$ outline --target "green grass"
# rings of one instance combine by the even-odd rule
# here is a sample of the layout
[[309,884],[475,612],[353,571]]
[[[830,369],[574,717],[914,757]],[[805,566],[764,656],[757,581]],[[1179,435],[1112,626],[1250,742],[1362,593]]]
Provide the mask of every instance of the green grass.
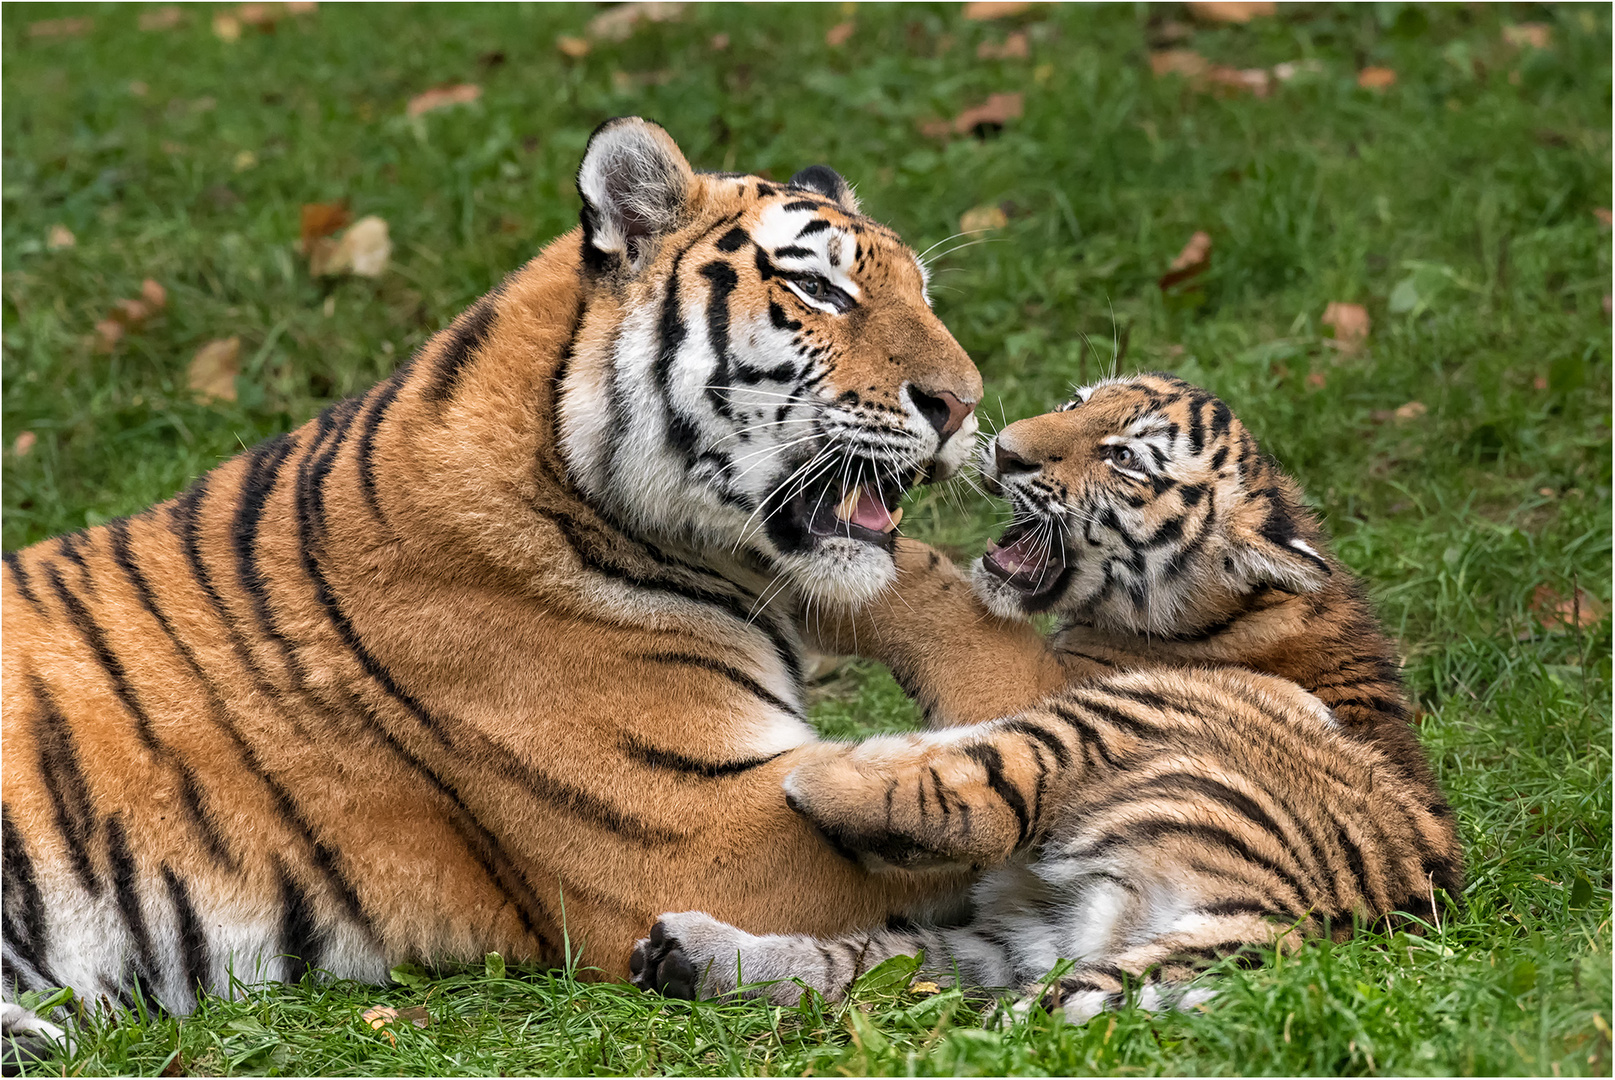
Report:
[[[997,1031],[957,997],[867,985],[853,1007],[685,1005],[555,974],[462,972],[407,986],[308,985],[209,1001],[196,1017],[92,1020],[71,1068],[79,1072],[484,1073],[1610,1073],[1611,622],[1549,632],[1531,613],[1538,587],[1610,603],[1611,445],[1610,233],[1592,213],[1610,202],[1610,14],[1606,7],[1299,7],[1243,27],[1197,27],[1181,45],[1239,69],[1313,58],[1321,67],[1259,99],[1214,97],[1150,75],[1146,53],[1178,8],[1039,8],[1024,16],[1029,60],[977,60],[975,47],[1007,26],[964,22],[957,6],[702,8],[569,62],[552,47],[556,33],[579,33],[594,10],[539,6],[386,8],[329,6],[226,45],[196,8],[176,30],[141,32],[134,9],[5,7],[3,21],[3,537],[7,549],[149,505],[237,450],[372,382],[576,217],[571,178],[587,134],[600,119],[634,111],[663,121],[698,166],[789,173],[825,160],[856,182],[867,209],[924,247],[950,236],[968,207],[1006,203],[1008,227],[942,260],[936,308],[983,369],[994,417],[1035,413],[1119,359],[1121,370],[1170,368],[1219,392],[1305,485],[1401,642],[1428,745],[1470,843],[1467,906],[1424,939],[1365,937],[1229,977],[1209,1012],[1155,1017],[1128,1011],[1076,1028],[1042,1018]],[[311,281],[296,250],[300,203],[341,199],[391,222],[395,265],[381,280]],[[913,724],[913,713],[884,673],[856,665],[825,690],[815,715],[841,735]],[[961,550],[978,550],[993,526],[987,503],[928,490],[910,501],[909,531]],[[186,363],[201,343],[237,333],[244,341],[239,403],[207,407],[185,392]],[[1025,93],[1025,114],[994,139],[927,140],[917,127],[1003,90]],[[106,356],[90,348],[91,326],[148,276],[167,286],[169,308]],[[1331,348],[1319,320],[1329,300],[1364,303],[1375,324],[1366,352],[1351,357]],[[1192,287],[1164,296],[1154,281],[1197,228],[1214,237],[1213,267]],[[430,86],[462,80],[485,87],[477,104],[407,120],[405,101]],[[357,1019],[364,1007],[425,1003],[434,1023],[388,1037]],[[1519,52],[1502,43],[1503,20],[1551,23],[1551,49]],[[84,37],[30,38],[27,23],[66,15],[96,20]],[[1367,64],[1396,69],[1396,86],[1371,94],[1353,78]],[[1396,314],[1390,297],[1405,281],[1422,303]],[[833,50],[823,32],[848,17],[857,31]],[[44,243],[56,223],[78,237],[68,250]],[[1408,421],[1383,416],[1412,400],[1428,411]],[[24,430],[38,437],[26,457],[8,449]]]

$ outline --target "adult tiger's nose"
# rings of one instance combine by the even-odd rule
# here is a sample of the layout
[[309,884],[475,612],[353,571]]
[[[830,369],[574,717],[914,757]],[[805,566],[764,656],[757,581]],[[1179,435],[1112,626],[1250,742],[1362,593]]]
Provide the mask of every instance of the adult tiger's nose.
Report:
[[1038,467],[1036,463],[1025,458],[1006,445],[1006,442],[1002,435],[994,441],[993,449],[996,472],[1000,476],[1033,471]]
[[910,386],[910,396],[918,410],[938,433],[940,439],[945,440],[960,429],[974,410],[976,403],[962,401],[952,393],[945,391],[929,394]]

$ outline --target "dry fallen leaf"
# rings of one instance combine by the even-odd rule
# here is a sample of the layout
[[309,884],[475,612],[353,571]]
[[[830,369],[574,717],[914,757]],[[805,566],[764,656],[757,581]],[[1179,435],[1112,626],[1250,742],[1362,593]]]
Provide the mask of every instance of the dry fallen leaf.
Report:
[[1392,414],[1398,422],[1409,422],[1424,416],[1428,413],[1427,406],[1420,401],[1412,400],[1396,408]]
[[345,202],[303,204],[300,213],[300,247],[305,257],[310,255],[317,240],[335,233],[348,224],[350,219],[348,208]]
[[1196,231],[1179,254],[1170,265],[1167,272],[1158,281],[1158,285],[1163,291],[1181,282],[1196,276],[1209,268],[1212,244],[1210,235],[1203,231]]
[[629,38],[641,22],[659,23],[678,20],[682,15],[685,5],[680,2],[658,2],[652,0],[648,2],[633,2],[621,4],[594,17],[587,26],[587,36],[597,40],[620,41]]
[[585,38],[568,35],[558,35],[555,39],[555,44],[558,50],[564,55],[574,59],[579,59],[587,55],[591,48],[591,43]]
[[174,5],[164,5],[153,8],[147,8],[140,14],[138,24],[140,29],[144,31],[168,30],[177,26],[183,21],[184,15],[182,9]]
[[1383,67],[1369,67],[1361,70],[1358,75],[1357,82],[1362,89],[1379,90],[1385,89],[1395,84],[1397,80],[1396,71]]
[[360,1015],[373,1029],[381,1029],[386,1025],[395,1021],[407,1022],[418,1028],[424,1028],[430,1025],[430,1014],[426,1006],[413,1006],[399,1009],[383,1005],[369,1008]]
[[1530,608],[1540,624],[1547,629],[1575,627],[1586,628],[1597,624],[1603,616],[1602,605],[1584,589],[1578,587],[1570,598],[1565,597],[1552,587],[1542,583],[1533,591]]
[[1023,114],[1024,98],[1020,92],[992,94],[981,104],[963,111],[947,124],[946,131],[958,135],[973,133],[983,135],[1000,128],[1011,119],[1019,118]]
[[936,982],[927,980],[916,980],[910,984],[909,988],[910,992],[918,994],[936,994],[940,992],[940,987]]
[[1605,227],[1610,227],[1615,220],[1612,216],[1611,208],[1600,207],[1594,209],[1593,213],[1599,224]]
[[79,36],[87,33],[93,29],[94,23],[90,18],[63,18],[59,19],[37,21],[30,24],[28,28],[29,38],[55,38]]
[[959,228],[962,233],[971,233],[1001,228],[1008,224],[1008,219],[1004,210],[999,205],[985,204],[966,211],[960,218]]
[[1189,2],[1186,6],[1191,16],[1201,21],[1211,23],[1240,24],[1248,23],[1254,18],[1275,15],[1276,5],[1272,2]]
[[1184,49],[1168,49],[1155,51],[1150,54],[1150,63],[1153,75],[1160,77],[1169,74],[1178,74],[1192,80],[1203,76],[1209,72],[1212,66],[1208,60],[1192,50]]
[[242,24],[236,16],[221,12],[214,15],[212,21],[212,28],[215,35],[221,40],[227,42],[234,42],[240,38],[242,30]]
[[310,273],[314,276],[326,276],[346,273],[363,277],[377,278],[385,274],[392,249],[387,221],[371,214],[358,220],[338,239],[320,238],[315,240],[310,251]]
[[1532,383],[1533,389],[1540,391],[1544,391],[1548,389],[1550,384],[1547,376],[1540,374],[1533,377]]
[[1333,328],[1334,337],[1331,343],[1343,352],[1354,353],[1360,350],[1368,337],[1371,327],[1371,319],[1365,307],[1354,303],[1333,301],[1328,304],[1320,321],[1325,326]]
[[457,84],[432,88],[412,98],[407,105],[407,116],[417,117],[431,111],[473,102],[479,99],[483,89],[477,84]]
[[37,441],[37,436],[32,430],[23,430],[13,442],[12,451],[15,457],[26,457],[34,447]]
[[1327,374],[1323,372],[1310,372],[1306,377],[1305,382],[1308,387],[1314,389],[1323,389],[1327,384]]
[[978,0],[964,5],[963,16],[968,21],[990,21],[1013,17],[1022,14],[1033,6],[1028,2],[989,2],[989,0]]
[[116,319],[109,318],[97,321],[94,325],[96,351],[102,353],[111,353],[118,342],[124,334],[125,330],[124,324]]
[[1248,92],[1259,98],[1268,96],[1271,84],[1271,76],[1267,70],[1261,68],[1239,69],[1223,66],[1216,66],[1211,69],[1207,76],[1210,84],[1224,91],[1234,94]]
[[1029,43],[1026,33],[1017,31],[1009,34],[1003,43],[982,42],[977,49],[977,57],[984,60],[999,59],[1026,59],[1029,55]]
[[189,388],[208,401],[218,400],[235,401],[237,397],[235,381],[238,371],[241,346],[240,336],[210,341],[195,354],[189,365],[187,381]]
[[730,38],[728,34],[721,32],[712,36],[709,41],[709,47],[714,51],[722,51],[727,50],[730,44]]
[[1281,83],[1288,82],[1300,75],[1315,75],[1322,74],[1325,69],[1321,61],[1315,58],[1311,58],[1298,61],[1281,62],[1273,67],[1272,74]]
[[1552,28],[1545,23],[1531,22],[1514,25],[1504,25],[1502,33],[1503,39],[1508,44],[1516,48],[1528,47],[1541,50],[1550,49],[1552,42]]
[[49,229],[46,240],[46,247],[52,250],[57,250],[76,247],[76,237],[65,225],[55,224]]
[[856,28],[856,23],[850,20],[836,24],[827,31],[825,37],[826,44],[831,47],[839,47],[851,38]]

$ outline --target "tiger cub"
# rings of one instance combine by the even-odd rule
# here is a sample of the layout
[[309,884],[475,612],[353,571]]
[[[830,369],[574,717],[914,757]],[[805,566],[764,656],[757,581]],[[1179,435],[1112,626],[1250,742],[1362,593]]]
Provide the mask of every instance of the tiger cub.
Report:
[[[1436,890],[1459,894],[1462,856],[1451,813],[1412,731],[1393,651],[1351,574],[1334,558],[1296,483],[1271,462],[1223,401],[1172,376],[1150,375],[1087,386],[1056,412],[1011,424],[984,448],[982,475],[1014,508],[1013,523],[976,565],[974,597],[948,560],[912,541],[901,544],[898,584],[886,600],[826,634],[828,646],[845,648],[855,631],[945,729],[826,748],[786,777],[787,799],[837,847],[875,869],[969,865],[984,870],[957,925],[890,926],[833,939],[746,935],[701,913],[664,914],[631,961],[638,982],[676,996],[717,995],[744,981],[798,980],[833,999],[877,962],[923,950],[929,974],[980,989],[1035,986],[1063,959],[1076,963],[1048,992],[1072,1021],[1121,1003],[1131,983],[1143,1008],[1196,1005],[1212,992],[1195,978],[1208,962],[1254,944],[1291,949],[1307,936],[1346,936],[1354,924],[1382,922],[1398,912],[1438,918]],[[1045,644],[1023,618],[1041,610],[1060,614],[1063,627]],[[781,1004],[797,999],[798,983],[779,981],[760,991]]]

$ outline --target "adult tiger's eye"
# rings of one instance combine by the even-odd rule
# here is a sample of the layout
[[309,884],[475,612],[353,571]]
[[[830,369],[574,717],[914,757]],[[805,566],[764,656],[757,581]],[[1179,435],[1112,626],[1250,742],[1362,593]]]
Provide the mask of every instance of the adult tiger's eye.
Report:
[[825,284],[822,279],[816,278],[809,278],[800,285],[807,296],[814,298],[819,298],[825,293]]
[[1132,450],[1127,447],[1123,446],[1113,446],[1110,450],[1110,458],[1116,463],[1123,466],[1131,464],[1134,460],[1135,456]]

